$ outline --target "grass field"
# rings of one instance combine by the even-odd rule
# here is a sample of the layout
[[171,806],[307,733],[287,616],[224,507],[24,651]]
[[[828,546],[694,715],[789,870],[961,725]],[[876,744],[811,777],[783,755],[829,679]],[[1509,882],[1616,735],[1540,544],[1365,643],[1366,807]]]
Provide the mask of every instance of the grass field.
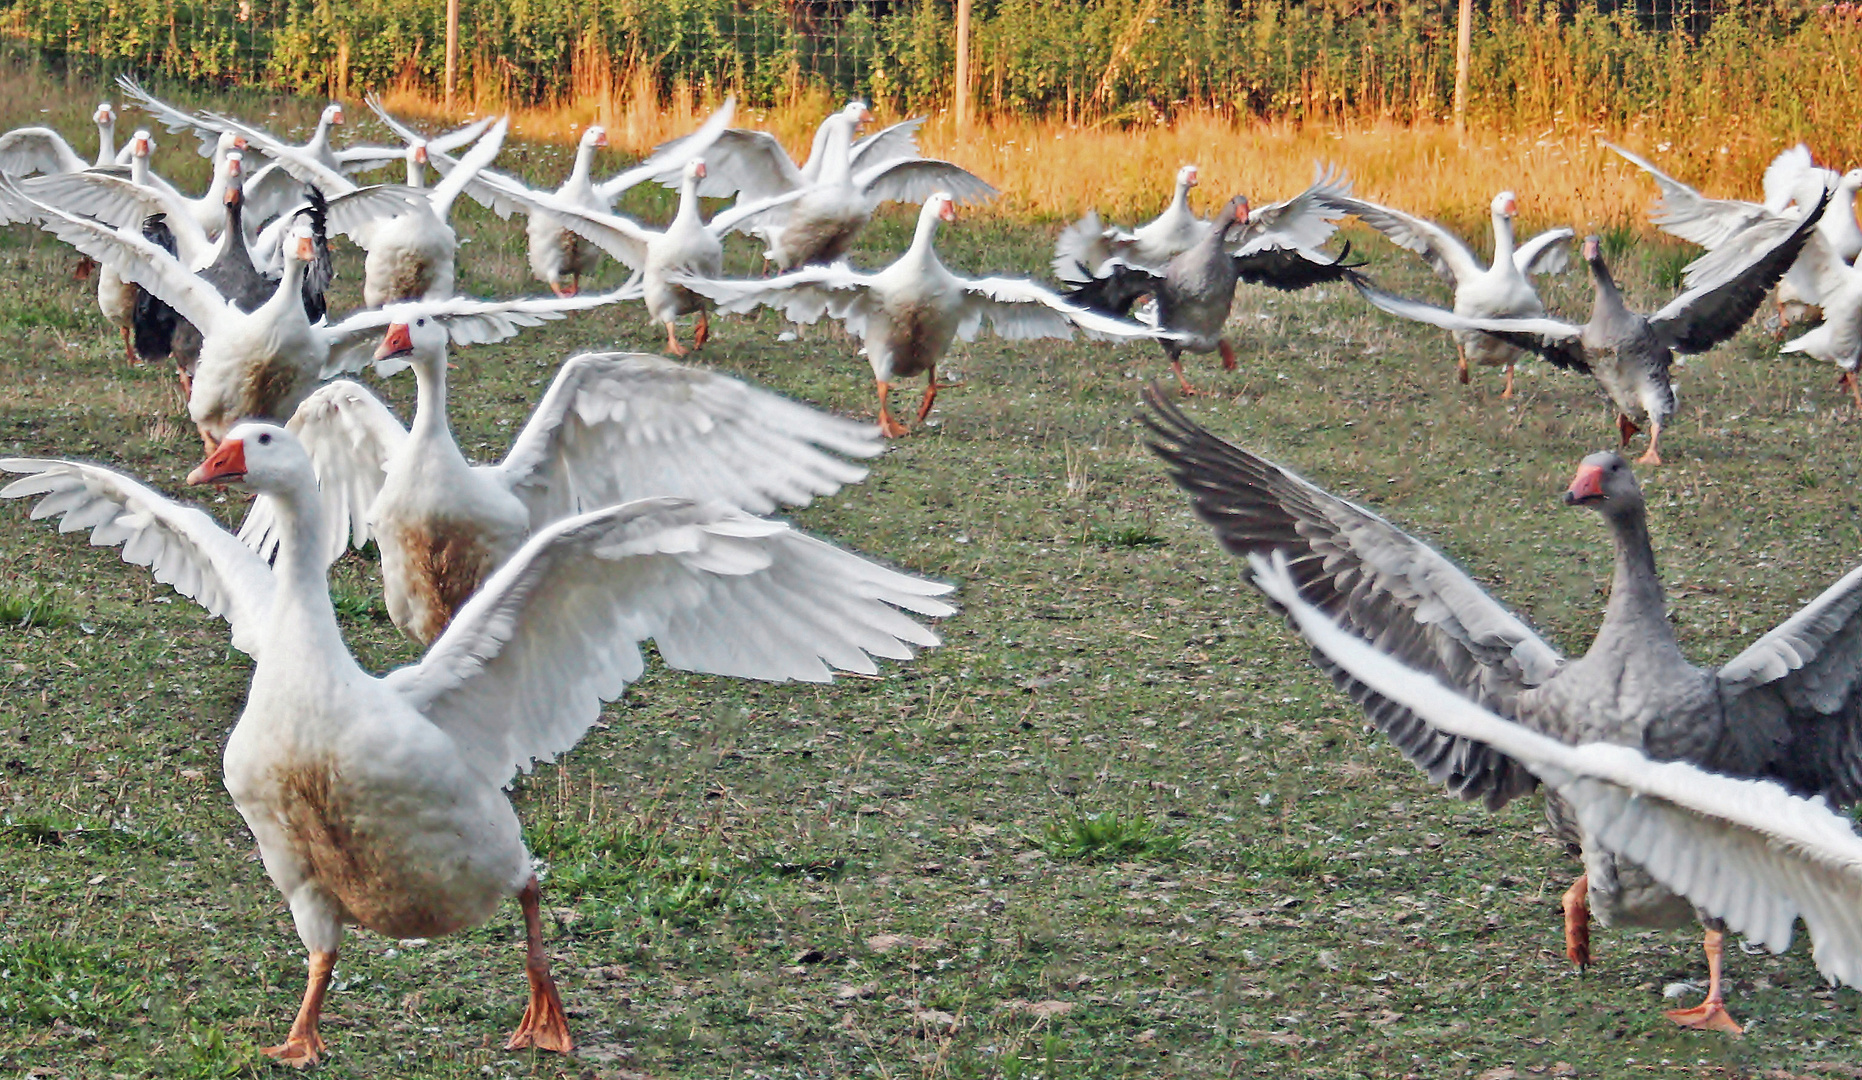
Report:
[[[839,543],[961,587],[943,648],[827,688],[759,685],[652,670],[560,766],[542,767],[514,790],[545,879],[549,944],[581,1047],[573,1059],[498,1050],[524,1004],[515,906],[481,930],[419,945],[351,934],[325,1018],[329,1077],[960,1077],[1851,1076],[1862,1057],[1862,998],[1823,987],[1802,944],[1782,958],[1732,951],[1730,1006],[1751,1028],[1742,1041],[1677,1030],[1659,1015],[1666,985],[1705,977],[1696,934],[1599,932],[1596,965],[1581,977],[1564,962],[1556,900],[1575,872],[1528,799],[1495,816],[1435,793],[1318,677],[1147,454],[1135,418],[1140,388],[1166,369],[1154,348],[985,341],[958,350],[930,426],[895,444],[863,483],[792,518]],[[255,1049],[281,1038],[303,983],[303,949],[218,778],[218,756],[251,669],[218,622],[133,568],[6,505],[0,512],[0,1072],[31,1077],[223,1077],[271,1073]],[[1234,314],[1241,370],[1192,363],[1198,419],[1429,536],[1566,650],[1581,650],[1601,613],[1610,557],[1602,523],[1557,503],[1579,456],[1606,444],[1609,414],[1588,383],[1540,366],[1504,404],[1493,372],[1459,387],[1446,337],[1384,320],[1336,289],[1283,298],[1244,288]],[[1754,330],[1677,373],[1682,407],[1645,489],[1684,647],[1701,661],[1727,657],[1857,562],[1858,421],[1826,368],[1776,355],[1770,336]],[[237,522],[243,498],[181,488],[200,451],[170,373],[126,367],[70,252],[17,226],[0,234],[0,454],[77,456],[110,463]],[[656,349],[663,336],[636,306],[557,324],[507,345],[457,352],[453,423],[469,453],[498,456],[561,359],[583,349]],[[766,319],[723,319],[699,361],[850,415],[870,415],[871,378],[838,331],[784,344]],[[416,655],[387,623],[371,563],[350,555],[333,576],[350,641],[366,666],[383,671]],[[1038,273],[1051,230],[990,218],[946,229],[940,248],[960,268]],[[461,289],[482,295],[527,292],[521,230],[470,210]],[[1621,235],[1623,274],[1640,302],[1662,299],[1674,248]],[[1379,278],[1408,291],[1436,288],[1411,261],[1356,233]],[[894,212],[867,233],[857,261],[879,263],[905,245],[911,216]],[[1582,317],[1589,289],[1576,273],[1549,286],[1553,307]],[[342,260],[337,312],[358,301],[359,258]],[[531,147],[522,168],[560,172],[564,150]],[[664,218],[671,200],[642,194],[628,208]],[[406,416],[412,382],[377,387]]]

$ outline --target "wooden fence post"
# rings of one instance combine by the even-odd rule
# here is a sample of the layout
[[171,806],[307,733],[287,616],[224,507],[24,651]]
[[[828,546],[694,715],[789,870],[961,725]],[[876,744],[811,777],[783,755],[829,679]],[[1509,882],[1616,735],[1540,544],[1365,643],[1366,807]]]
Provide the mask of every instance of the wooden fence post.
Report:
[[1460,0],[1456,46],[1456,69],[1453,105],[1454,123],[1458,135],[1465,132],[1465,116],[1467,91],[1471,58],[1472,0]]
[[969,49],[971,0],[956,0],[955,89],[955,108],[959,130],[967,130],[970,124],[970,94],[971,82]]
[[446,7],[445,64],[445,103],[449,109],[453,107],[455,97],[458,42],[459,0],[447,0]]

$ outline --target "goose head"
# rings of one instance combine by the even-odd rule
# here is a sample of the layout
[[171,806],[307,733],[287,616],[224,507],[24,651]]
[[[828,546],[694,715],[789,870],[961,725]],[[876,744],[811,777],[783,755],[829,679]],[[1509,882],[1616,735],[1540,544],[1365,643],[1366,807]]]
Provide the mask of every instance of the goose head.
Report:
[[343,106],[339,103],[332,102],[323,111],[320,117],[320,124],[325,127],[336,126],[342,126],[345,122]]
[[687,162],[682,171],[683,181],[687,187],[696,190],[697,183],[705,178],[708,174],[707,166],[703,158],[694,158]]
[[215,146],[215,156],[222,158],[235,151],[243,151],[247,149],[247,140],[241,135],[231,132],[222,132],[217,138]]
[[1491,206],[1491,211],[1495,218],[1511,221],[1518,213],[1517,197],[1513,191],[1502,191],[1494,197]]
[[1563,495],[1563,501],[1568,506],[1591,507],[1607,518],[1616,518],[1632,512],[1640,512],[1645,506],[1639,484],[1627,463],[1616,453],[1606,451],[1588,455],[1580,464],[1573,480]]
[[224,169],[226,185],[224,200],[229,205],[240,202],[243,197],[243,152],[233,151],[226,155]]
[[310,264],[317,260],[315,232],[307,217],[300,215],[288,234],[283,250],[284,255],[288,263]]
[[597,148],[604,148],[608,146],[609,142],[606,130],[601,124],[590,125],[584,132],[579,143],[579,149],[590,151]]
[[431,371],[444,370],[449,334],[444,324],[429,315],[414,314],[390,325],[373,356],[378,374],[385,375],[400,370],[403,365],[410,364]]
[[270,423],[247,421],[234,426],[200,465],[188,474],[187,483],[194,485],[237,485],[262,494],[283,495],[294,491],[315,490],[315,477],[308,455],[298,440],[284,428]]
[[151,156],[154,148],[154,143],[151,133],[145,129],[138,129],[131,138],[130,145],[132,157],[145,160]]
[[860,99],[852,99],[841,111],[841,115],[850,121],[856,130],[860,125],[873,122],[873,115],[867,102]]
[[1862,168],[1856,168],[1848,171],[1841,176],[1839,183],[1839,190],[1853,197],[1855,193],[1862,189]]
[[116,117],[112,103],[107,101],[99,104],[93,115],[93,122],[101,129],[109,129],[113,130]]
[[1199,174],[1198,167],[1194,164],[1185,164],[1179,170],[1176,181],[1179,192],[1186,192],[1199,184]]

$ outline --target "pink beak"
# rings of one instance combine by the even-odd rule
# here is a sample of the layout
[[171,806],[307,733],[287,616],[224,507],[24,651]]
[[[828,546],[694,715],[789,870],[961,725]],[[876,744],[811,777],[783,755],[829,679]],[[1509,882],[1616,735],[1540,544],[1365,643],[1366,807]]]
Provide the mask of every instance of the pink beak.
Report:
[[427,149],[424,145],[415,147],[413,158],[416,162],[423,165],[428,163],[429,158]]
[[300,262],[309,263],[315,261],[316,255],[314,240],[310,237],[300,237],[297,242],[296,249],[296,257]]
[[944,199],[937,214],[941,220],[948,223],[953,223],[957,221],[957,214],[954,201],[949,199]]
[[694,173],[696,178],[703,179],[708,175],[707,167],[704,162],[700,161],[695,166]]
[[1581,465],[1564,496],[1564,502],[1568,505],[1580,505],[1589,501],[1600,500],[1604,497],[1602,485],[1604,470],[1598,465]]
[[344,113],[342,108],[339,106],[334,109],[332,114],[331,121],[333,125],[343,125],[345,121]]
[[609,145],[605,129],[597,131],[593,144],[595,147],[604,148]]

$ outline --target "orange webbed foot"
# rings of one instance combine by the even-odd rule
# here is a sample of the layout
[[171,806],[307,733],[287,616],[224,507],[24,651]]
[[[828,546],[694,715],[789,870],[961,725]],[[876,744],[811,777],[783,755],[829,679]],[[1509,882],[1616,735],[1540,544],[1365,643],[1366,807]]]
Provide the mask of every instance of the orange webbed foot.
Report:
[[1733,1035],[1743,1035],[1743,1027],[1732,1018],[1721,1002],[1708,1001],[1692,1008],[1665,1011],[1665,1015],[1678,1025],[1692,1029],[1718,1031]]
[[262,1048],[261,1052],[280,1064],[300,1069],[318,1065],[325,1047],[319,1035],[312,1033],[307,1037],[296,1034],[289,1036],[286,1042],[277,1046]]

